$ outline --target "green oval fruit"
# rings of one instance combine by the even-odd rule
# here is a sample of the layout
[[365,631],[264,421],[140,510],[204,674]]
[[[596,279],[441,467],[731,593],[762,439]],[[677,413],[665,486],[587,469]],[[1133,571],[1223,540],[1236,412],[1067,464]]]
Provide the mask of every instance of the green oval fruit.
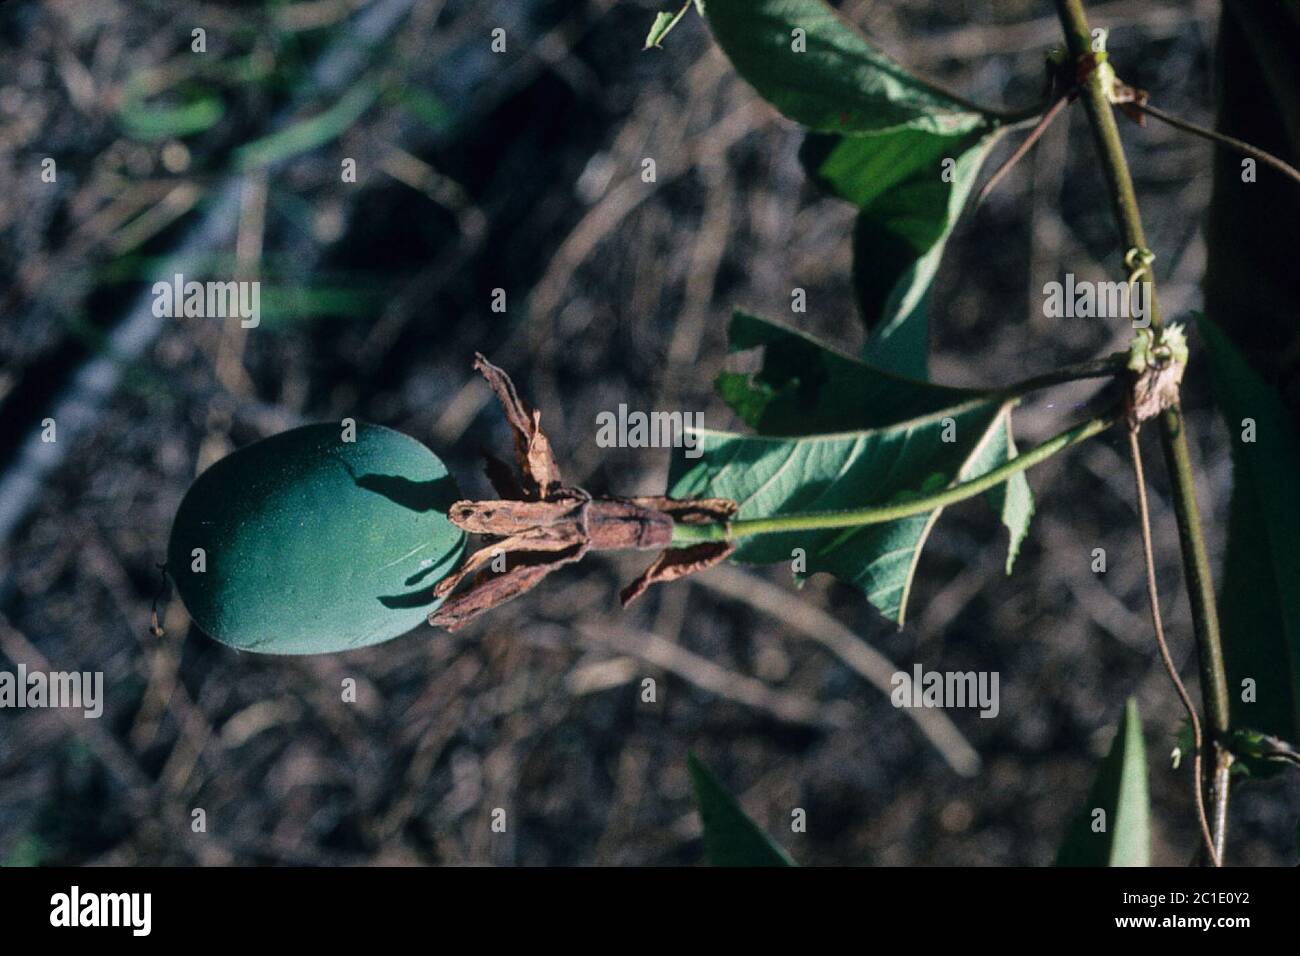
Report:
[[366,646],[392,639],[420,624],[437,604],[431,589],[459,564],[466,535],[446,518],[446,510],[460,494],[441,460],[416,440],[385,427],[357,424],[354,441],[345,441],[339,424],[317,424],[293,429],[237,450],[202,473],[184,496],[174,520],[168,550],[168,568],[194,621],[213,638],[238,649],[277,654],[325,653]]

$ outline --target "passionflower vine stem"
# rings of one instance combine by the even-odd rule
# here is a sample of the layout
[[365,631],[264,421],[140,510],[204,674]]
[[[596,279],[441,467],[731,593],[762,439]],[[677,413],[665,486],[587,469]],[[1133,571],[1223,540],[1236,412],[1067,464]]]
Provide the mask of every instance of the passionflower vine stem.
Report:
[[[1226,835],[1231,755],[1224,744],[1230,728],[1229,695],[1213,582],[1195,491],[1192,465],[1180,407],[1175,404],[1156,418],[1170,483],[1171,499],[1176,517],[1198,656],[1206,720],[1215,751],[1211,822],[1217,856],[1223,860]],[[1109,98],[1099,76],[1093,75],[1081,90],[1114,213],[1125,249],[1148,249],[1134,186]],[[1091,32],[1082,0],[1055,0],[1070,53],[1079,59],[1091,53]],[[1150,276],[1151,327],[1158,330],[1163,326],[1154,279]]]
[[1118,415],[1110,414],[1088,420],[1061,433],[978,477],[951,485],[937,492],[894,503],[857,509],[786,514],[764,518],[734,519],[727,522],[700,524],[677,524],[673,531],[672,544],[677,546],[714,541],[728,541],[756,535],[849,528],[888,522],[925,513],[978,495],[1064,450],[1106,430],[1118,421]]

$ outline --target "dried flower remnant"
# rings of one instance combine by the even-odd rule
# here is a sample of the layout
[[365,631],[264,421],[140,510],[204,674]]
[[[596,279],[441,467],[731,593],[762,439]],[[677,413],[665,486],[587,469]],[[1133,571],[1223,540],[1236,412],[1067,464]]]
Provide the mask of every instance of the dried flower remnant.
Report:
[[1140,329],[1132,341],[1128,355],[1127,368],[1130,374],[1130,387],[1127,400],[1127,415],[1130,426],[1135,427],[1177,404],[1179,399],[1179,388],[1188,357],[1186,337],[1180,324],[1172,324],[1157,332],[1150,329]]
[[[724,523],[738,510],[735,502],[727,499],[677,500],[661,496],[626,498],[593,496],[583,489],[564,485],[550,445],[540,425],[540,411],[529,407],[519,396],[509,376],[478,353],[474,367],[483,374],[499,400],[513,434],[518,476],[501,460],[488,456],[487,475],[501,498],[497,500],[455,502],[447,517],[462,530],[496,539],[471,555],[459,569],[439,583],[433,594],[447,599],[429,618],[429,623],[454,631],[482,613],[528,591],[558,567],[578,561],[591,550],[663,550],[654,563],[621,594],[624,607],[654,583],[673,580],[723,561],[735,548],[727,541],[698,543],[682,548],[671,547],[675,524]],[[471,584],[459,593],[453,593],[467,579]]]

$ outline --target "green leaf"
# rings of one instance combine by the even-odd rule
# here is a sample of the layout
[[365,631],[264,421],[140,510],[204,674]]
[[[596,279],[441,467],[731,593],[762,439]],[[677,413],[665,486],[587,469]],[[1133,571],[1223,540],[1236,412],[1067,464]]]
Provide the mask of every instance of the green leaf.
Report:
[[128,96],[119,110],[118,119],[123,131],[134,139],[152,141],[191,136],[213,127],[224,116],[224,104],[217,95],[197,92],[187,96],[183,105],[169,106]]
[[[1111,747],[1100,768],[1085,805],[1068,827],[1066,837],[1057,856],[1056,865],[1074,867],[1121,867],[1150,865],[1151,828],[1146,759],[1141,723],[1136,701],[1129,698]],[[1093,828],[1104,823],[1104,829],[1097,833]],[[1097,810],[1104,811],[1104,820],[1098,816]]]
[[[673,458],[672,497],[728,497],[739,502],[739,519],[765,518],[788,514],[844,510],[901,502],[983,474],[973,466],[985,444],[1002,428],[1007,406],[978,400],[936,414],[880,429],[798,438],[767,438],[708,431],[697,432],[697,459]],[[743,563],[764,564],[790,562],[802,551],[806,568],[795,571],[798,579],[822,570],[860,588],[883,615],[901,625],[905,620],[907,599],[920,551],[941,509],[928,513],[857,528],[775,533],[745,537],[739,540],[732,559]],[[942,433],[950,421],[958,440],[944,443]]]
[[411,115],[422,122],[432,130],[439,133],[445,132],[451,125],[455,117],[455,111],[441,99],[432,93],[423,89],[408,87],[400,87],[393,94],[397,102]]
[[354,318],[374,314],[385,298],[381,289],[350,286],[324,286],[276,284],[267,283],[261,290],[260,318],[263,329],[276,330],[295,323],[317,321],[324,318]]
[[[1246,160],[1235,150],[1213,150],[1213,191],[1206,224],[1205,311],[1265,381],[1279,387],[1294,428],[1300,433],[1300,379],[1293,375],[1296,337],[1300,332],[1300,283],[1296,282],[1295,251],[1300,245],[1300,191],[1294,182],[1267,165],[1250,160],[1257,174],[1245,177]],[[1266,150],[1295,165],[1300,162],[1300,34],[1300,3],[1224,3],[1215,58],[1217,115],[1214,129]]]
[[1300,769],[1300,751],[1293,745],[1274,735],[1265,734],[1253,729],[1237,727],[1231,732],[1229,747],[1235,758],[1231,766],[1231,772],[1247,776],[1258,776],[1261,764],[1270,764],[1275,770],[1287,766]]
[[645,40],[644,49],[661,48],[661,43],[664,38],[680,18],[686,8],[684,6],[679,13],[662,12],[658,13]]
[[740,311],[734,312],[728,331],[730,351],[734,352],[763,347],[762,366],[753,376],[724,372],[718,379],[718,392],[746,423],[764,435],[803,435],[878,427],[921,416],[981,397],[979,392],[918,381],[872,367],[787,326]]
[[788,853],[777,844],[744,812],[735,799],[694,755],[688,755],[688,764],[704,829],[704,838],[707,856],[712,865],[723,867],[786,867],[796,865]]
[[704,5],[703,0],[689,0],[675,12],[661,12],[657,14],[646,39],[643,49],[660,48],[663,40],[672,29],[676,26],[693,4],[698,14],[704,16]]
[[[862,355],[874,365],[918,378],[926,378],[928,347],[927,297],[946,242],[1000,126],[998,118],[914,76],[871,45],[822,0],[721,0],[709,4],[708,16],[716,38],[738,70],[766,100],[811,131],[800,153],[809,175],[826,190],[860,208],[853,236],[855,292],[863,321],[870,334]],[[807,48],[797,50],[800,29]]]
[[[813,130],[836,133],[877,133],[906,129],[953,135],[985,126],[990,121],[985,113],[913,75],[871,45],[822,0],[708,0],[705,13],[717,41],[742,76],[784,115]],[[796,50],[802,38],[804,51]]]
[[[1005,570],[1010,575],[1021,545],[1028,534],[1029,525],[1035,510],[1034,499],[1025,474],[1021,471],[986,494],[1009,532],[1009,538]],[[1009,411],[1004,417],[1004,424],[991,438],[973,464],[972,471],[978,475],[992,470],[1018,455],[1014,439],[1011,415]]]
[[[1295,184],[1262,163],[1248,182],[1242,157],[1232,150],[1214,151],[1213,192],[1207,223],[1207,258],[1204,281],[1206,319],[1200,319],[1202,338],[1209,352],[1216,397],[1227,422],[1234,463],[1225,567],[1221,584],[1220,615],[1234,727],[1255,726],[1287,739],[1300,740],[1300,692],[1297,688],[1298,648],[1295,491],[1288,499],[1283,481],[1294,481],[1300,425],[1300,381],[1292,374],[1296,340],[1300,327],[1300,284],[1296,283],[1295,250],[1300,240],[1300,193]],[[1300,8],[1295,3],[1265,4],[1224,4],[1216,63],[1218,114],[1215,128],[1294,163],[1300,160],[1300,67],[1294,52],[1300,39]],[[1275,765],[1241,757],[1233,766],[1261,776],[1276,772]],[[1241,701],[1241,680],[1256,680],[1257,703]],[[1242,443],[1242,418],[1255,419],[1256,443]]]
[[193,620],[210,636],[237,649],[276,654],[324,653],[362,647],[391,639],[421,624],[437,604],[431,589],[460,562],[466,535],[447,519],[445,511],[460,494],[443,464],[430,450],[408,436],[375,425],[357,424],[353,441],[339,424],[306,425],[254,443],[223,458],[198,477],[179,505],[168,546],[168,569]]
[[284,129],[245,144],[235,151],[234,160],[237,168],[244,169],[266,166],[317,148],[341,136],[366,112],[378,97],[378,89],[369,83],[360,83],[350,89],[332,106],[317,115],[293,124]]
[[[1290,419],[1277,392],[1254,371],[1219,328],[1205,316],[1198,316],[1198,325],[1209,356],[1214,394],[1227,424],[1233,463],[1233,484],[1220,610],[1233,726],[1247,726],[1288,740],[1300,739],[1300,546],[1300,498],[1295,487],[1300,470],[1300,452]],[[1242,702],[1240,688],[1247,677],[1256,683],[1256,703]],[[1246,418],[1254,422],[1254,442],[1242,441]]]
[[873,364],[921,379],[927,375],[928,337],[928,295],[946,244],[996,136],[981,132],[952,136],[909,130],[881,136],[830,136],[815,134],[806,139],[801,155],[810,176],[826,190],[860,208],[853,232],[853,283],[860,316],[870,335],[862,355]]
[[[1015,456],[1010,403],[984,393],[912,380],[876,369],[779,324],[737,311],[728,330],[732,351],[764,347],[760,369],[751,376],[723,373],[717,390],[742,419],[762,435],[798,438],[817,436],[817,445],[797,441],[777,444],[715,432],[704,448],[731,440],[747,444],[747,454],[765,456],[775,465],[784,454],[796,459],[780,480],[758,493],[735,469],[722,468],[716,477],[704,466],[708,459],[674,461],[674,475],[683,479],[693,471],[692,486],[737,499],[756,494],[740,517],[867,506],[916,489],[936,472],[953,481],[977,477]],[[838,543],[816,561],[806,533],[765,537],[741,544],[736,560],[789,561],[791,547],[805,547],[809,571],[826,570],[863,587],[868,597],[887,617],[902,623],[915,560],[938,511],[927,515],[859,529],[841,542],[842,532],[822,532],[817,539],[821,544]],[[1007,567],[1011,566],[1033,512],[1032,494],[1022,473],[988,493],[1011,535]],[[795,479],[825,485],[818,474],[830,469],[834,460],[847,471],[809,505],[807,492],[790,484]],[[884,472],[885,479],[854,485],[860,475],[865,481],[873,469]],[[944,418],[952,418],[954,443],[945,442]]]

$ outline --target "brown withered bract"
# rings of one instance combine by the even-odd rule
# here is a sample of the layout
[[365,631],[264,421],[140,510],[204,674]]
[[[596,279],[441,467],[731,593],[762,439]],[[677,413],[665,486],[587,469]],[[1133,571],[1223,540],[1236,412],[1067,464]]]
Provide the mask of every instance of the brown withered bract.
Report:
[[[589,550],[663,550],[654,563],[620,595],[625,607],[652,584],[675,579],[721,562],[735,549],[729,541],[708,542],[683,548],[671,548],[674,523],[725,523],[738,508],[730,499],[677,500],[661,496],[630,498],[592,496],[581,488],[564,486],[549,443],[540,425],[540,412],[523,402],[507,374],[477,353],[474,367],[486,377],[502,406],[514,437],[518,477],[500,460],[488,455],[487,475],[502,499],[485,501],[458,501],[449,509],[448,518],[465,531],[498,539],[472,554],[457,571],[435,586],[434,595],[447,600],[429,616],[430,623],[454,631],[480,614],[530,589],[558,567],[580,560]],[[468,587],[456,594],[462,582],[472,579]],[[503,561],[503,570],[493,566]]]
[[1115,105],[1131,120],[1141,127],[1146,127],[1146,116],[1141,107],[1145,106],[1149,100],[1149,93],[1144,90],[1130,86],[1116,79],[1109,96],[1110,102]]
[[1166,364],[1155,365],[1143,372],[1131,375],[1131,388],[1128,392],[1125,411],[1130,425],[1135,426],[1152,418],[1178,402],[1182,368],[1171,361]]
[[1125,411],[1129,426],[1135,428],[1179,402],[1180,385],[1188,359],[1188,351],[1186,337],[1181,325],[1173,324],[1160,330],[1140,329],[1131,343],[1126,367],[1129,387],[1125,398]]

